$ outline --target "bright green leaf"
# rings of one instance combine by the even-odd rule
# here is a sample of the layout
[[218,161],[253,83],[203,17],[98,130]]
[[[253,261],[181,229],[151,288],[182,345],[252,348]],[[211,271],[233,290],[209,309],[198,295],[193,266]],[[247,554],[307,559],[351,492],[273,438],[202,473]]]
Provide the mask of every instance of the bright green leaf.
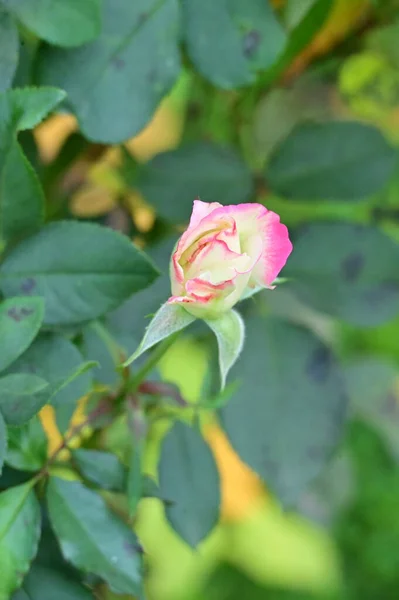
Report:
[[0,598],[8,598],[20,586],[25,575],[29,569],[31,562],[37,551],[40,534],[41,517],[39,504],[32,489],[32,481],[28,483],[12,488],[0,493],[0,561],[1,567],[0,590]]
[[174,222],[186,222],[191,214],[194,199],[199,197],[202,201],[211,202],[217,201],[222,203],[235,204],[247,202],[253,190],[252,175],[246,164],[234,150],[206,142],[197,142],[184,145],[178,149],[160,154],[144,166],[138,177],[137,187],[148,202],[152,204],[163,217]]
[[297,500],[304,487],[321,471],[342,433],[347,402],[341,380],[342,375],[329,349],[325,346],[309,331],[272,318],[266,319],[254,316],[246,320],[246,340],[242,354],[232,372],[233,376],[240,377],[242,383],[231,400],[221,411],[222,426],[235,450],[243,461],[256,471],[284,504],[291,504]]
[[142,0],[103,0],[103,27],[100,36],[93,42],[75,50],[65,50],[49,47],[43,49],[38,67],[40,81],[58,85],[67,91],[69,103],[78,117],[82,131],[90,139],[107,143],[115,143],[123,141],[138,133],[151,118],[160,101],[172,87],[180,72],[180,58],[178,48],[178,32],[179,13],[177,0]]
[[28,574],[24,581],[22,589],[16,593],[11,600],[55,600],[55,595],[57,600],[93,600],[94,597],[88,589],[62,572],[36,565],[35,564]]
[[124,366],[127,366],[136,360],[145,352],[161,341],[180,331],[195,321],[197,319],[179,305],[164,303],[154,316],[147,328],[140,344],[136,351],[125,361]]
[[123,594],[140,595],[142,591],[142,561],[140,548],[136,537],[129,526],[112,513],[101,496],[87,488],[79,482],[72,482],[52,477],[48,487],[48,504],[51,522],[66,560],[82,570],[95,574],[104,579],[115,593]]
[[47,381],[36,375],[29,373],[12,373],[4,376],[0,378],[0,410],[7,424],[16,426],[24,424],[42,408],[47,401],[48,396],[44,393],[49,386]]
[[0,372],[4,370],[16,360],[30,345],[37,334],[42,323],[44,312],[44,304],[42,298],[34,297],[16,297],[3,301],[0,305],[0,338],[2,346],[2,351],[0,357]]
[[248,85],[255,82],[258,71],[267,69],[274,63],[284,48],[286,37],[283,30],[267,0],[220,0],[216,2],[212,0],[183,0],[184,35],[189,55],[198,70],[216,86],[228,89]]
[[5,90],[11,85],[18,63],[19,44],[18,31],[15,22],[12,16],[0,7],[0,38],[1,42],[0,65],[0,92]]
[[26,471],[38,471],[45,463],[47,459],[48,444],[47,437],[44,431],[39,417],[35,416],[27,423],[21,427],[10,427],[8,430],[8,446],[6,458],[6,463],[16,469]]
[[356,325],[374,326],[392,318],[399,312],[399,245],[376,228],[346,223],[321,223],[309,225],[297,239],[295,243],[295,249],[287,264],[284,274],[291,279],[286,289],[293,291],[300,300],[323,312],[336,316]]
[[28,87],[20,89],[12,89],[0,95],[0,131],[2,135],[0,139],[0,147],[2,151],[0,155],[1,160],[4,157],[3,152],[4,148],[8,146],[4,133],[11,129],[14,132],[33,128],[39,124],[65,97],[65,91],[52,87],[45,86],[41,87]]
[[268,184],[274,193],[291,199],[357,201],[362,200],[378,192],[386,185],[393,174],[398,159],[395,149],[389,145],[380,132],[373,127],[359,122],[343,121],[342,122],[308,123],[297,126],[274,152],[268,164],[266,176]]
[[73,459],[83,476],[89,481],[105,489],[121,492],[125,490],[126,484],[126,470],[124,466],[114,454],[102,451],[85,449],[78,449],[73,451]]
[[219,362],[221,381],[221,388],[225,388],[227,374],[238,358],[243,348],[245,332],[245,325],[239,313],[231,309],[216,319],[205,320],[216,336],[219,350]]
[[70,47],[77,46],[90,41],[99,35],[101,27],[101,0],[5,0],[7,6],[27,28],[51,44]]
[[95,318],[115,308],[136,291],[146,287],[155,279],[157,272],[147,257],[131,243],[128,238],[108,228],[89,223],[66,221],[49,224],[36,235],[26,239],[9,253],[0,268],[0,288],[6,296],[14,296],[29,285],[31,291],[44,297],[46,307],[45,324],[72,324]]
[[177,420],[166,436],[162,445],[159,467],[159,480],[162,496],[168,499],[165,509],[166,517],[177,534],[192,547],[196,547],[211,531],[218,521],[220,504],[220,484],[218,470],[211,450],[199,432],[195,429]]

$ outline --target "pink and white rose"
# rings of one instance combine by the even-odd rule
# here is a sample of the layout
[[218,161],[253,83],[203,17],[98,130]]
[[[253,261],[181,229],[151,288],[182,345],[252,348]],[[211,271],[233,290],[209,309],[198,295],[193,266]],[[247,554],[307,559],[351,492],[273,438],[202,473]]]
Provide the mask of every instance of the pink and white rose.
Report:
[[261,288],[273,288],[273,283],[286,261],[292,250],[287,227],[281,223],[278,215],[259,204],[253,203],[224,206],[217,202],[207,203],[195,199],[189,226],[179,240],[172,256],[170,269],[172,296],[167,303],[181,305],[195,317],[210,319],[217,318],[230,309],[241,299],[250,295],[255,290]]

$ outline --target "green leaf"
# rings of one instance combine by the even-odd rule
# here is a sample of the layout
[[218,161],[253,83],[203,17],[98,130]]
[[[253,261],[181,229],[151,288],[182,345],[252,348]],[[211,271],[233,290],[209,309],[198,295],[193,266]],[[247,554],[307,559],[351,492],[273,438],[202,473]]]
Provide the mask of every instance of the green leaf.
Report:
[[1,475],[3,467],[4,462],[6,457],[7,449],[7,429],[4,420],[0,412],[0,475]]
[[221,381],[221,389],[225,388],[227,374],[238,358],[243,348],[245,332],[245,326],[240,314],[232,309],[216,319],[206,320],[207,325],[210,327],[216,336],[219,350],[219,362]]
[[48,504],[51,523],[58,539],[65,559],[80,569],[95,574],[104,579],[115,593],[123,594],[140,595],[142,591],[142,560],[137,538],[128,526],[110,511],[103,499],[97,494],[78,482],[73,482],[51,477],[48,489]]
[[341,223],[315,223],[309,225],[296,240],[295,249],[287,264],[284,274],[292,280],[285,288],[294,292],[300,300],[323,312],[336,316],[356,325],[367,326],[374,326],[390,319],[399,312],[399,275],[398,271],[399,257],[399,245],[374,227]]
[[120,373],[117,372],[117,367],[120,363],[123,355],[123,350],[113,338],[112,334],[108,330],[106,326],[99,321],[94,321],[83,328],[81,333],[82,337],[81,349],[84,356],[89,359],[97,361],[99,368],[95,370],[94,375],[95,380],[108,386],[115,387],[120,380]]
[[37,230],[43,222],[44,210],[44,196],[39,182],[36,175],[24,154],[17,140],[17,132],[33,128],[64,98],[65,94],[60,90],[53,88],[26,88],[10,90],[0,95],[0,238],[7,240],[27,235]]
[[137,350],[125,361],[124,366],[126,367],[138,358],[145,352],[164,339],[168,338],[173,334],[183,329],[197,319],[189,313],[182,307],[175,304],[164,303],[160,308],[151,321],[146,330],[143,338]]
[[[262,83],[265,87],[278,79],[291,64],[296,57],[311,43],[317,33],[319,32],[329,16],[334,4],[334,0],[316,0],[306,12],[301,19],[290,32],[288,38],[284,51],[277,62],[270,68],[262,78]],[[300,3],[300,9],[302,9],[302,3]],[[297,6],[299,2],[294,2]]]
[[8,146],[8,139],[4,136],[4,132],[16,132],[35,128],[65,97],[65,93],[63,90],[47,86],[41,87],[28,87],[20,89],[12,89],[0,95],[0,131],[3,135],[0,139],[0,159],[4,158],[3,152],[4,148]]
[[[81,373],[83,359],[77,347],[68,340],[60,335],[54,334],[47,334],[39,337],[12,367],[12,372],[29,372],[33,373],[49,382],[50,386],[46,389],[47,401],[52,403],[55,408],[57,425],[63,434],[68,427],[70,419],[76,408],[78,400],[87,394],[92,386],[92,377],[90,371]],[[83,368],[90,366],[94,363],[84,363]],[[79,377],[75,378],[73,376],[80,373]]]
[[235,395],[221,411],[222,425],[233,447],[243,461],[256,471],[284,504],[291,504],[297,501],[302,490],[321,470],[330,456],[342,433],[347,402],[341,383],[341,373],[329,349],[308,331],[273,318],[251,317],[246,322],[246,340],[242,354],[233,370],[233,375],[243,380]]
[[209,447],[199,432],[195,429],[181,422],[177,421],[166,435],[162,445],[161,455],[159,465],[159,479],[162,496],[170,500],[165,508],[166,517],[177,534],[192,547],[196,547],[211,531],[218,521],[220,504],[220,485],[219,476],[214,457]]
[[52,44],[69,47],[77,46],[90,41],[99,35],[101,28],[101,0],[55,0],[6,0],[7,6],[23,24],[37,35]]
[[73,451],[73,459],[83,476],[89,481],[105,489],[120,492],[124,491],[126,486],[126,470],[124,466],[114,454],[108,452],[84,449],[78,449]]
[[72,324],[95,318],[118,306],[133,293],[147,286],[155,279],[157,272],[147,257],[132,244],[128,238],[108,228],[89,223],[66,221],[52,223],[43,228],[38,234],[25,240],[11,251],[5,259],[0,269],[0,288],[6,296],[13,296],[29,286],[30,291],[43,296],[46,303],[45,324]]
[[144,487],[143,466],[144,445],[142,440],[134,440],[130,449],[128,476],[127,477],[127,495],[130,519],[136,516],[138,504],[143,496]]
[[37,551],[40,534],[41,524],[40,507],[32,488],[32,481],[28,483],[12,488],[0,493],[0,561],[1,567],[0,590],[0,598],[7,598],[20,586],[25,575],[29,569],[31,562]]
[[2,351],[0,355],[0,372],[4,370],[16,360],[30,345],[40,329],[44,314],[44,304],[42,298],[34,297],[16,297],[3,301],[0,305],[0,336],[2,347]]
[[274,153],[268,165],[266,175],[269,186],[274,193],[291,199],[310,200],[320,200],[359,201],[378,192],[386,185],[393,174],[397,161],[397,153],[376,128],[359,122],[341,121],[343,122],[306,123],[296,127]]
[[286,37],[284,32],[267,0],[220,0],[216,3],[212,0],[183,0],[184,35],[189,55],[198,70],[216,86],[227,89],[251,84],[256,81],[257,72],[268,68],[274,63],[284,48]]
[[9,87],[10,87],[18,64],[19,44],[18,31],[14,20],[12,16],[0,7],[0,35],[1,43],[0,66],[0,93]]
[[24,424],[36,414],[45,404],[48,396],[44,392],[49,387],[48,382],[34,374],[24,373],[14,373],[0,378],[0,410],[7,424],[16,426]]
[[45,200],[41,185],[35,172],[24,154],[20,145],[15,139],[10,146],[1,172],[0,187],[0,237],[6,240],[22,237],[27,234],[37,231],[43,223],[44,217],[44,206]]
[[235,204],[247,202],[252,194],[253,188],[252,176],[247,166],[239,155],[232,149],[205,142],[194,142],[177,149],[160,154],[142,168],[138,180],[135,184],[147,201],[153,205],[162,216],[174,222],[184,222],[188,220],[192,210],[193,200],[198,197],[207,202],[218,201],[225,202],[228,197],[228,204]]
[[82,585],[68,576],[58,571],[37,565],[34,565],[28,574],[24,581],[22,589],[13,596],[12,600],[55,600],[55,593],[57,600],[93,600],[94,596]]
[[16,469],[27,471],[37,471],[44,465],[47,459],[47,452],[48,442],[39,417],[35,416],[27,423],[21,427],[10,427],[8,430],[8,446],[6,458],[6,463]]
[[178,30],[179,16],[177,0],[136,0],[103,0],[103,29],[97,40],[76,50],[63,50],[50,47],[44,48],[39,59],[38,71],[41,82],[56,84],[68,92],[68,101],[78,117],[83,134],[90,139],[105,143],[117,143],[132,137],[148,123],[160,101],[172,87],[180,72],[180,58],[178,48]]

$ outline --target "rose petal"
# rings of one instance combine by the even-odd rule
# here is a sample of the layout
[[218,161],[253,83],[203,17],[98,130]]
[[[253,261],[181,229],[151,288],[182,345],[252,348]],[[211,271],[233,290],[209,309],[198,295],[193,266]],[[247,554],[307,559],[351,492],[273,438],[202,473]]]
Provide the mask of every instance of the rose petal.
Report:
[[292,250],[292,244],[289,239],[287,227],[280,223],[280,217],[260,204],[253,203],[225,206],[212,211],[212,221],[223,218],[228,215],[234,219],[236,223],[242,251],[252,255],[250,247],[253,236],[260,235],[263,243],[262,253],[252,273],[251,280],[269,288],[285,264]]

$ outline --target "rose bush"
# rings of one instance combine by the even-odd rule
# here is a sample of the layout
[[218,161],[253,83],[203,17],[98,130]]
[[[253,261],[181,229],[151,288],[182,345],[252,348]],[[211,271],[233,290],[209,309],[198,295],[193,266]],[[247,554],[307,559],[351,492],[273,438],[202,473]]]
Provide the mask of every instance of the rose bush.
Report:
[[180,239],[172,256],[170,269],[172,296],[168,302],[172,304],[180,304],[194,316],[202,318],[215,318],[230,309],[241,299],[250,295],[259,288],[273,288],[273,282],[285,264],[292,250],[286,226],[281,223],[278,215],[258,203],[223,206],[219,202],[207,203],[195,199],[189,226]]

